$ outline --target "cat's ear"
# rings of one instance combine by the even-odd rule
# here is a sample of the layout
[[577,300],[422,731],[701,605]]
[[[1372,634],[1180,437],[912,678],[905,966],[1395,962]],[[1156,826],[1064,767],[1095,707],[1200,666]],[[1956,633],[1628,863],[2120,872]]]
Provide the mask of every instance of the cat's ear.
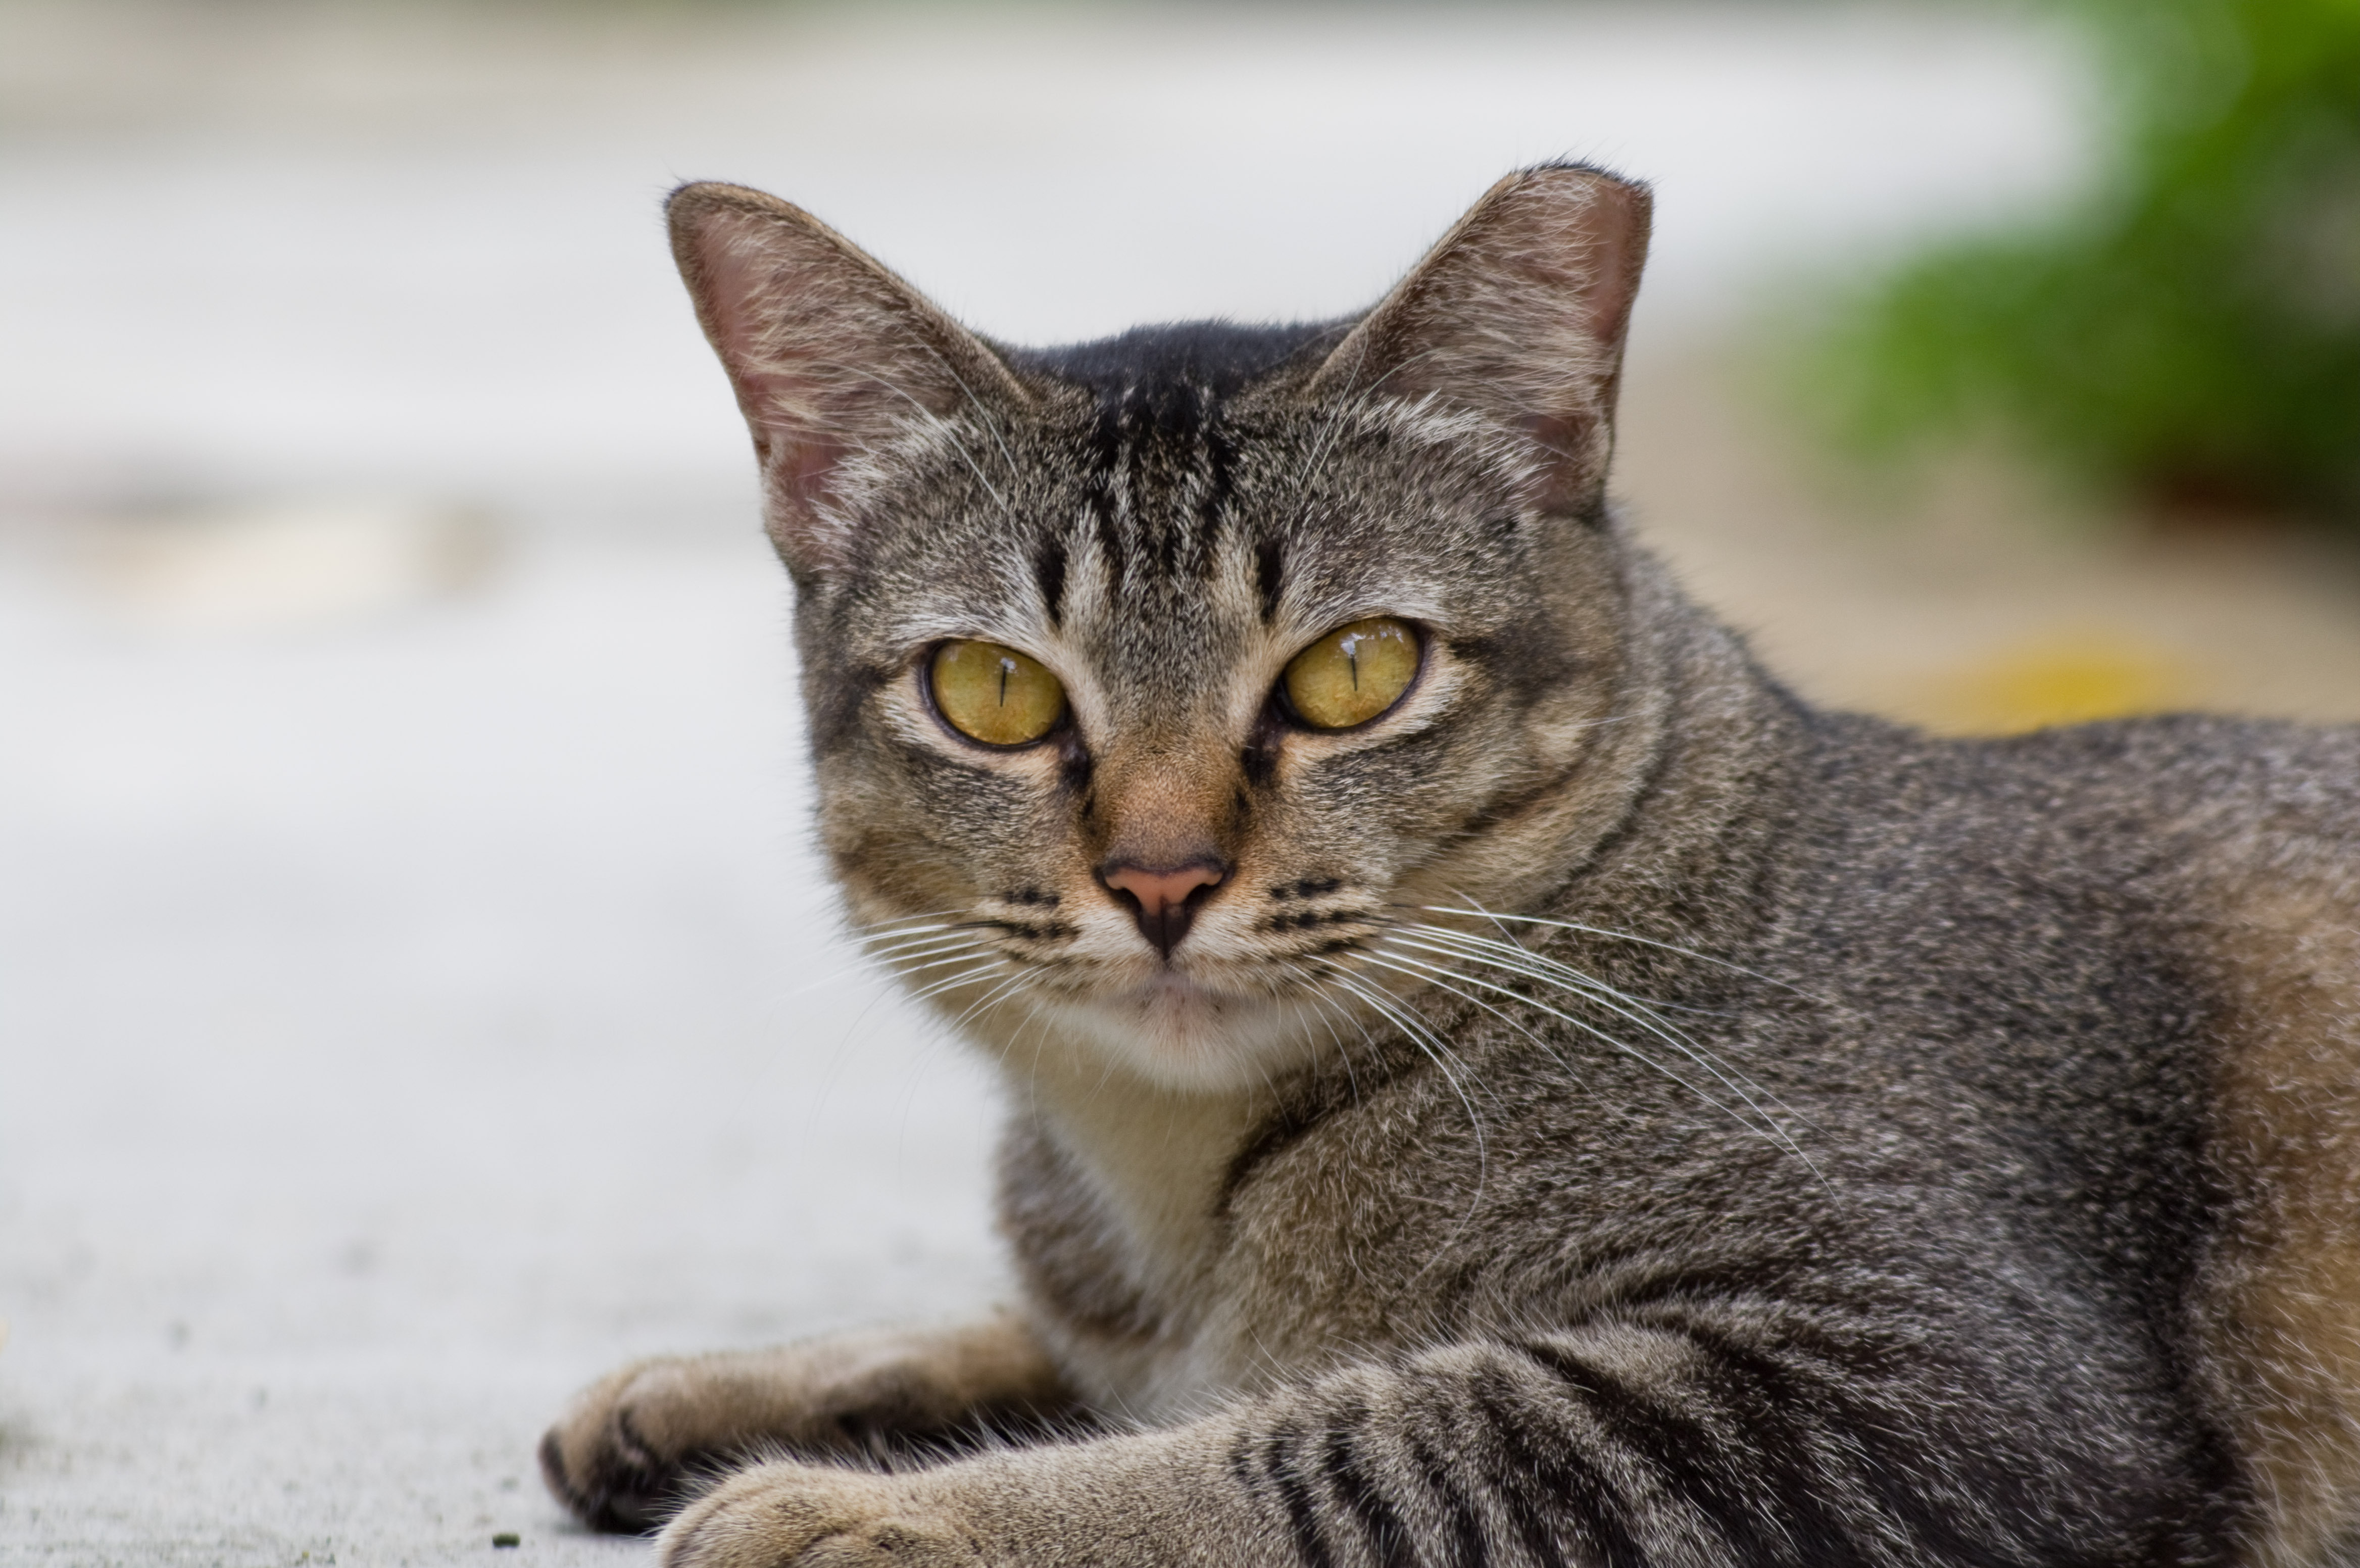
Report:
[[[783,557],[797,571],[824,573],[848,564],[847,491],[874,471],[863,460],[918,422],[946,418],[971,405],[1022,405],[1026,396],[999,356],[879,263],[798,207],[751,189],[708,182],[683,186],[665,207],[674,255],[706,335],[727,370],[763,467],[767,525]],[[989,420],[993,406],[974,410]]]
[[1547,510],[1587,512],[1602,499],[1625,334],[1644,258],[1652,203],[1646,187],[1584,166],[1551,164],[1501,180],[1393,291],[1357,324],[1316,372],[1308,389],[1314,398],[1426,397],[1477,411],[1530,440],[1538,503]]

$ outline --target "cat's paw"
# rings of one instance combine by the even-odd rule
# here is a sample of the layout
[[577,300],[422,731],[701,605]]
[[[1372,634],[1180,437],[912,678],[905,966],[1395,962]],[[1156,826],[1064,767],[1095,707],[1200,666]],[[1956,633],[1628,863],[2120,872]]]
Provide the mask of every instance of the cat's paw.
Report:
[[849,1457],[887,1463],[934,1457],[983,1431],[1016,1437],[1049,1428],[1067,1399],[1038,1343],[1012,1319],[995,1319],[945,1332],[869,1332],[775,1349],[645,1361],[611,1376],[581,1396],[543,1441],[541,1462],[551,1490],[585,1521],[606,1530],[642,1530],[661,1522],[702,1482],[755,1456]]
[[977,1568],[984,1561],[977,1540],[939,1507],[921,1502],[907,1484],[892,1476],[776,1462],[754,1466],[727,1478],[680,1513],[657,1541],[661,1568]]
[[609,1376],[585,1392],[545,1435],[538,1452],[543,1477],[551,1492],[585,1523],[603,1530],[639,1531],[654,1528],[679,1508],[729,1456],[715,1443],[711,1418],[694,1363],[665,1358],[637,1364]]

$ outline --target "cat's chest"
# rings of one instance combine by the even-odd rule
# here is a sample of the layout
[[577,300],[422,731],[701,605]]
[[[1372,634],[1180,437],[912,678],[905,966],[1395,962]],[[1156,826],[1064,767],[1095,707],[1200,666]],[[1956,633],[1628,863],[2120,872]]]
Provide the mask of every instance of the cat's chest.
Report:
[[1077,1128],[1060,1117],[1020,1116],[1009,1127],[1001,1151],[1000,1215],[1021,1277],[1043,1332],[1072,1382],[1094,1403],[1150,1420],[1236,1387],[1239,1370],[1223,1324],[1221,1267],[1226,1238],[1216,1206],[1222,1140],[1192,1144],[1175,1136],[1183,1128],[1145,1124],[1109,1127],[1102,1107]]
[[1455,1144],[1425,1136],[1421,1116],[1367,1110],[1306,1132],[1239,1109],[1113,1123],[1102,1106],[1091,1123],[1020,1117],[1003,1149],[1001,1213],[1029,1295],[1068,1373],[1090,1398],[1149,1420],[1178,1416],[1211,1401],[1365,1353],[1372,1344],[1414,1343],[1434,1331],[1436,1300],[1418,1289],[1419,1266],[1479,1193],[1459,1177]]

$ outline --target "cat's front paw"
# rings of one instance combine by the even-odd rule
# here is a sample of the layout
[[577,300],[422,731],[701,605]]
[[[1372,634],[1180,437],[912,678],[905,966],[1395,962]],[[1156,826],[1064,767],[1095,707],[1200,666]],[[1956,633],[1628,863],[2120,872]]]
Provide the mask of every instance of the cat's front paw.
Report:
[[728,1456],[714,1448],[694,1365],[681,1360],[657,1360],[634,1365],[606,1377],[585,1392],[544,1436],[538,1453],[548,1489],[585,1522],[604,1530],[637,1531],[651,1529],[679,1508],[702,1478],[716,1471]]
[[661,1568],[978,1568],[983,1558],[977,1540],[939,1507],[919,1500],[907,1483],[893,1476],[792,1464],[765,1464],[734,1474],[680,1513],[657,1541]]
[[1000,1317],[943,1331],[889,1331],[836,1336],[774,1349],[645,1361],[606,1377],[580,1397],[542,1442],[541,1464],[552,1491],[585,1521],[607,1530],[639,1530],[661,1522],[702,1483],[750,1458],[846,1456],[890,1463],[935,1459],[985,1432],[1014,1437],[1043,1432],[1071,1411],[1071,1399],[1036,1339],[1014,1318]]

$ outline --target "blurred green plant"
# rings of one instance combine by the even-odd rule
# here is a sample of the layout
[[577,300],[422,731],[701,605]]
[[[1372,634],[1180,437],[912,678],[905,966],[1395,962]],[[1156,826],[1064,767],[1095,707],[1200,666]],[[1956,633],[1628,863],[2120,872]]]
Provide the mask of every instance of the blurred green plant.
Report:
[[2360,0],[2049,0],[2091,30],[2109,71],[2118,116],[2100,183],[2072,212],[2034,227],[1947,244],[1905,264],[1844,304],[1814,352],[1818,401],[1855,449],[1891,456],[1994,427],[2081,481],[2170,512],[2310,514],[2360,532]]

